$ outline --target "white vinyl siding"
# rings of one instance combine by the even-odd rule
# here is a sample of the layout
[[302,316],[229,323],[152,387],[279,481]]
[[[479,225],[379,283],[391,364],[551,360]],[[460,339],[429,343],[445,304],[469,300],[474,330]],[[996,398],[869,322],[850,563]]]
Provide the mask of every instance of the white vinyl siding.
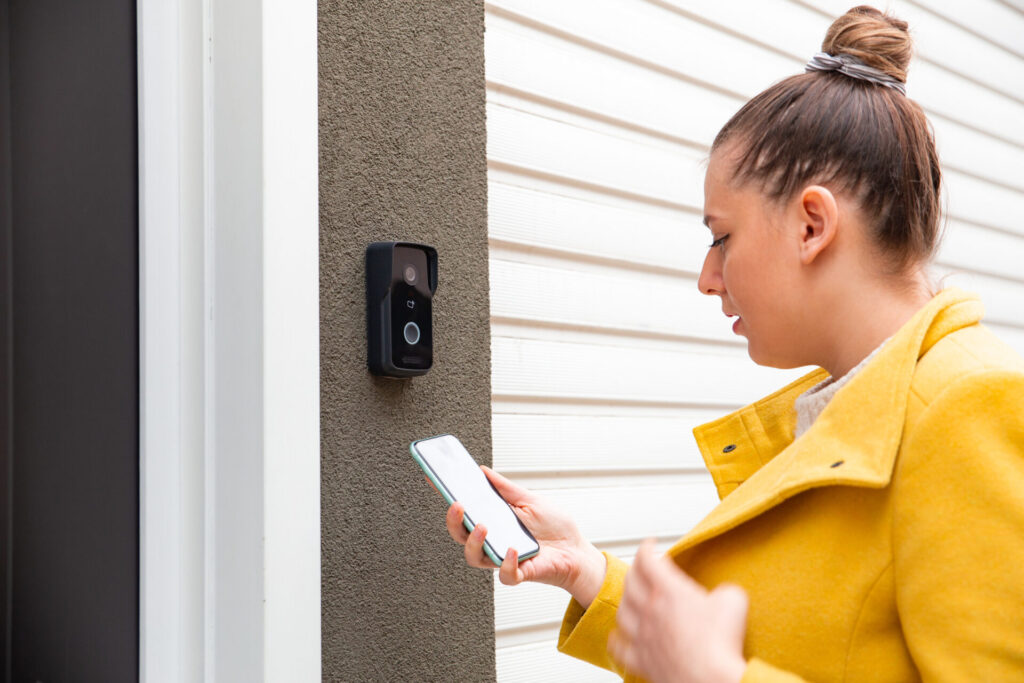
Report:
[[[748,359],[744,340],[733,334],[717,299],[700,295],[695,282],[710,238],[701,221],[704,160],[714,134],[746,100],[782,77],[801,72],[834,17],[856,2],[771,0],[757,3],[716,0],[495,0],[486,3],[486,36],[494,467],[549,497],[576,517],[584,533],[601,547],[628,559],[639,541],[651,535],[666,547],[695,524],[718,500],[690,432],[693,427],[746,404],[803,373],[760,368]],[[911,66],[908,93],[925,108],[936,130],[947,186],[948,227],[935,272],[984,297],[990,327],[1024,354],[1024,12],[1010,1],[929,1],[888,3],[910,23],[920,51]],[[554,588],[532,585],[509,588],[499,584],[495,588],[498,681],[616,680],[612,676],[556,652],[554,644],[567,596]]]

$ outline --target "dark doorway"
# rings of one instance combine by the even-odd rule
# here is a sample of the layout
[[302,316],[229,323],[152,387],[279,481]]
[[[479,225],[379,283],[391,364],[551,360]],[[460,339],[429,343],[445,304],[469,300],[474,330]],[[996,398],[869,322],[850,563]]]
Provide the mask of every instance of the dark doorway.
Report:
[[138,218],[136,0],[0,0],[0,477],[0,592],[3,678],[16,683],[111,682],[137,680],[139,655],[138,489]]

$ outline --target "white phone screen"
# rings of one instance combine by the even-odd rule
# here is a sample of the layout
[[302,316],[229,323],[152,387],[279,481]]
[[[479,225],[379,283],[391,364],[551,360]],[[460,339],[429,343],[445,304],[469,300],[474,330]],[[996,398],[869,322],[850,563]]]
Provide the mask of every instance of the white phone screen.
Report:
[[466,516],[473,526],[483,524],[487,530],[486,541],[498,557],[503,559],[509,547],[516,549],[520,557],[538,550],[538,544],[525,530],[508,504],[494,489],[476,462],[458,439],[450,434],[416,442],[414,448],[452,498],[463,504]]

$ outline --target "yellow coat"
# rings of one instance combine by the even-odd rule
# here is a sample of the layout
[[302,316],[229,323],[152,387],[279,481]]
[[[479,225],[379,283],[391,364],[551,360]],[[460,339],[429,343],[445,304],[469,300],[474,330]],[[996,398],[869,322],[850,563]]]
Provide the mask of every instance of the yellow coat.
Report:
[[[1024,680],[1024,360],[979,323],[984,309],[977,297],[954,288],[944,290],[913,316],[833,398],[809,430],[794,442],[794,398],[828,376],[821,368],[745,408],[693,430],[722,500],[718,506],[668,552],[678,565],[709,589],[726,580],[741,585],[751,598],[744,654],[749,662],[744,681],[796,681]],[[573,600],[566,611],[559,640],[560,651],[615,671],[606,649],[627,566],[608,555],[608,573],[597,598],[586,611]]]

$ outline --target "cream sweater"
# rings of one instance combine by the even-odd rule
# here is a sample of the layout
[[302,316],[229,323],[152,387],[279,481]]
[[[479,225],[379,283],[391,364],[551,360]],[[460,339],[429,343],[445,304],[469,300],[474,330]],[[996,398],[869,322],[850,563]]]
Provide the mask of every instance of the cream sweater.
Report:
[[798,438],[808,430],[823,411],[833,396],[859,371],[869,363],[872,358],[876,355],[889,339],[887,338],[866,357],[847,373],[838,379],[830,376],[798,396],[793,405],[797,416],[796,429],[794,438]]

